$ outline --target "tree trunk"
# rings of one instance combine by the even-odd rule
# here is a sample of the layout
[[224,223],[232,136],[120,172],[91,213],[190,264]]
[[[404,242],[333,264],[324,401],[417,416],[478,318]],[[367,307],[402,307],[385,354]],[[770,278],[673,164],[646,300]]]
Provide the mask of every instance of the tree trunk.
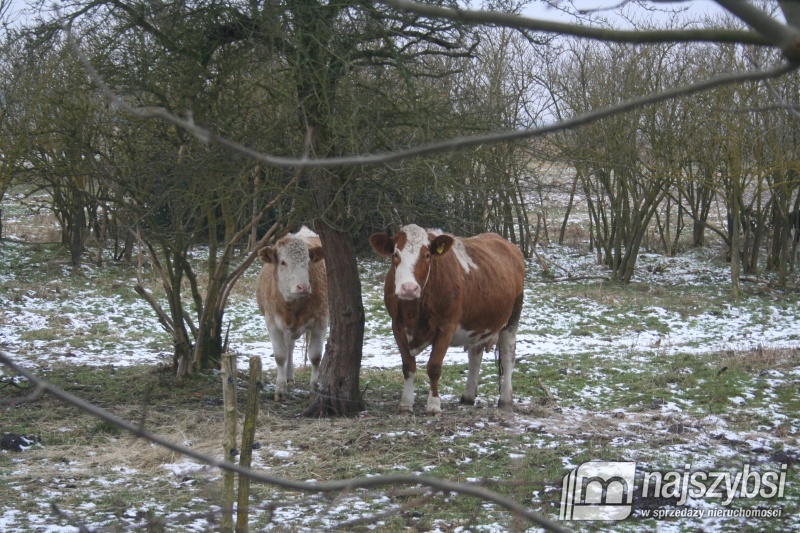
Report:
[[740,205],[738,200],[740,196],[738,177],[733,180],[731,196],[729,203],[731,225],[730,229],[731,283],[731,296],[734,301],[738,300],[741,295],[740,281],[741,267],[741,247],[740,238],[741,220]]
[[[365,318],[360,281],[355,254],[349,233],[340,227],[347,225],[347,208],[341,204],[342,179],[338,171],[319,169],[311,171],[311,187],[314,207],[319,215],[315,223],[315,228],[321,239],[328,282],[329,334],[321,366],[316,397],[302,415],[309,417],[340,416],[354,416],[363,409],[359,388],[359,378],[362,355]],[[318,153],[329,153],[325,148],[324,128],[318,125],[309,130],[310,141]]]
[[71,263],[74,267],[80,267],[81,263],[81,258],[83,250],[83,243],[84,239],[83,234],[86,224],[85,213],[82,207],[76,210],[72,222],[72,227],[70,228],[68,245],[70,253]]
[[579,178],[579,174],[576,172],[572,185],[568,203],[560,230],[558,241],[559,245],[563,244],[567,227],[568,221],[573,205],[574,199],[577,189],[578,182]]
[[352,416],[364,410],[359,388],[359,378],[362,355],[365,317],[356,260],[349,234],[333,228],[324,221],[317,220],[316,229],[321,238],[328,280],[328,300],[330,312],[330,330],[325,352],[321,365],[318,388],[313,402],[302,415],[310,417],[337,416]]
[[704,240],[705,230],[705,224],[702,222],[694,219],[692,227],[692,247],[703,247],[705,242]]
[[672,248],[673,256],[677,253],[680,237],[684,228],[684,221],[683,212],[679,205],[676,214],[676,222],[675,231],[673,239]]

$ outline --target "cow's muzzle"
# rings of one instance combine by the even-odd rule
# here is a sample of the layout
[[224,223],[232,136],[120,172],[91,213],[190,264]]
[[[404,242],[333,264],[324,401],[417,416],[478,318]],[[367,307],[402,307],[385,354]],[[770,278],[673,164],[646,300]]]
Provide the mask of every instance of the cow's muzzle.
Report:
[[309,283],[298,283],[293,289],[292,293],[298,296],[310,295],[312,291],[311,284]]
[[421,294],[421,288],[419,284],[410,282],[402,284],[399,289],[397,293],[398,298],[404,300],[411,300],[418,299]]

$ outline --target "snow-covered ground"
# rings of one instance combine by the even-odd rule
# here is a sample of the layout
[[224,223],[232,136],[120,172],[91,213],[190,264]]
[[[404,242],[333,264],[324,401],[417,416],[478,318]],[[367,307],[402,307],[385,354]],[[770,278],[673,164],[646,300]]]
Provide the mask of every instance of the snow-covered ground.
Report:
[[[592,288],[570,294],[563,288],[571,282],[549,282],[542,278],[538,263],[528,262],[528,283],[517,348],[518,358],[536,358],[589,352],[602,357],[621,357],[632,350],[657,351],[662,354],[717,352],[723,350],[747,350],[755,348],[788,348],[800,346],[800,325],[797,295],[791,293],[770,299],[746,295],[736,303],[725,298],[730,276],[726,265],[711,261],[703,249],[672,258],[646,253],[640,259],[634,283],[654,291],[701,292],[699,298],[709,298],[709,287],[719,292],[710,295],[715,305],[687,314],[685,307],[659,307],[657,295],[649,305],[645,296],[637,305],[622,308],[612,299],[602,298],[602,285],[595,281]],[[76,278],[65,263],[51,266],[53,278],[34,288],[12,289],[22,280],[13,262],[24,260],[25,245],[5,243],[0,261],[0,283],[8,288],[0,294],[0,345],[23,363],[37,365],[61,362],[92,365],[127,365],[170,361],[170,343],[148,304],[134,293],[135,278],[132,269],[117,267],[112,272],[120,277],[110,283],[116,292],[98,291],[98,278],[108,278],[109,271],[86,265],[82,267],[82,275]],[[362,268],[367,317],[362,367],[399,368],[399,359],[390,330],[390,320],[382,306],[382,274],[387,266],[373,258],[364,258]],[[240,355],[241,368],[246,368],[249,355],[263,356],[265,368],[274,365],[266,328],[253,298],[241,294],[233,296],[225,317],[230,323],[230,350]],[[540,253],[575,276],[601,276],[604,272],[588,254],[582,255],[567,247],[551,246]],[[466,363],[466,352],[451,348],[445,363]],[[242,283],[253,283],[259,267],[253,266]],[[69,342],[63,335],[76,335],[81,342]],[[584,332],[580,325],[591,325]]]

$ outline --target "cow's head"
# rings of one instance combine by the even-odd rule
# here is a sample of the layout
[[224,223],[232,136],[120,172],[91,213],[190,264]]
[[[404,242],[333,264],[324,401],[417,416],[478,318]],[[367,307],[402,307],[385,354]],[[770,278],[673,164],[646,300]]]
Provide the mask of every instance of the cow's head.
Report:
[[311,294],[312,289],[309,277],[309,267],[311,263],[323,260],[322,248],[318,246],[309,249],[305,240],[294,236],[287,236],[279,241],[275,246],[263,248],[258,254],[264,263],[270,263],[274,265],[278,288],[285,300],[289,301]]
[[408,225],[401,228],[400,232],[392,238],[387,233],[375,233],[370,238],[370,244],[376,252],[383,256],[391,256],[394,273],[395,293],[398,298],[405,300],[414,300],[420,297],[429,277],[432,263],[436,258],[449,252],[455,242],[453,237],[445,234],[437,235],[430,234],[422,228],[416,225]]

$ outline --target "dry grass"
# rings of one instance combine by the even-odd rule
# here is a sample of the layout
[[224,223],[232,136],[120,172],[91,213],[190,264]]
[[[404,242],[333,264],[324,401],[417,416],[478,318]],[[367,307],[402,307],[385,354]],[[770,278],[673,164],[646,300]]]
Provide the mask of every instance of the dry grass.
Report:
[[61,243],[61,230],[54,215],[49,214],[39,214],[28,216],[24,218],[11,218],[3,221],[3,230],[6,235],[14,235],[15,239],[27,243]]
[[788,350],[784,349],[765,348],[761,345],[749,350],[727,351],[720,356],[719,368],[728,370],[736,369],[749,373],[759,373],[772,370],[790,372],[798,367],[800,363],[800,349]]

